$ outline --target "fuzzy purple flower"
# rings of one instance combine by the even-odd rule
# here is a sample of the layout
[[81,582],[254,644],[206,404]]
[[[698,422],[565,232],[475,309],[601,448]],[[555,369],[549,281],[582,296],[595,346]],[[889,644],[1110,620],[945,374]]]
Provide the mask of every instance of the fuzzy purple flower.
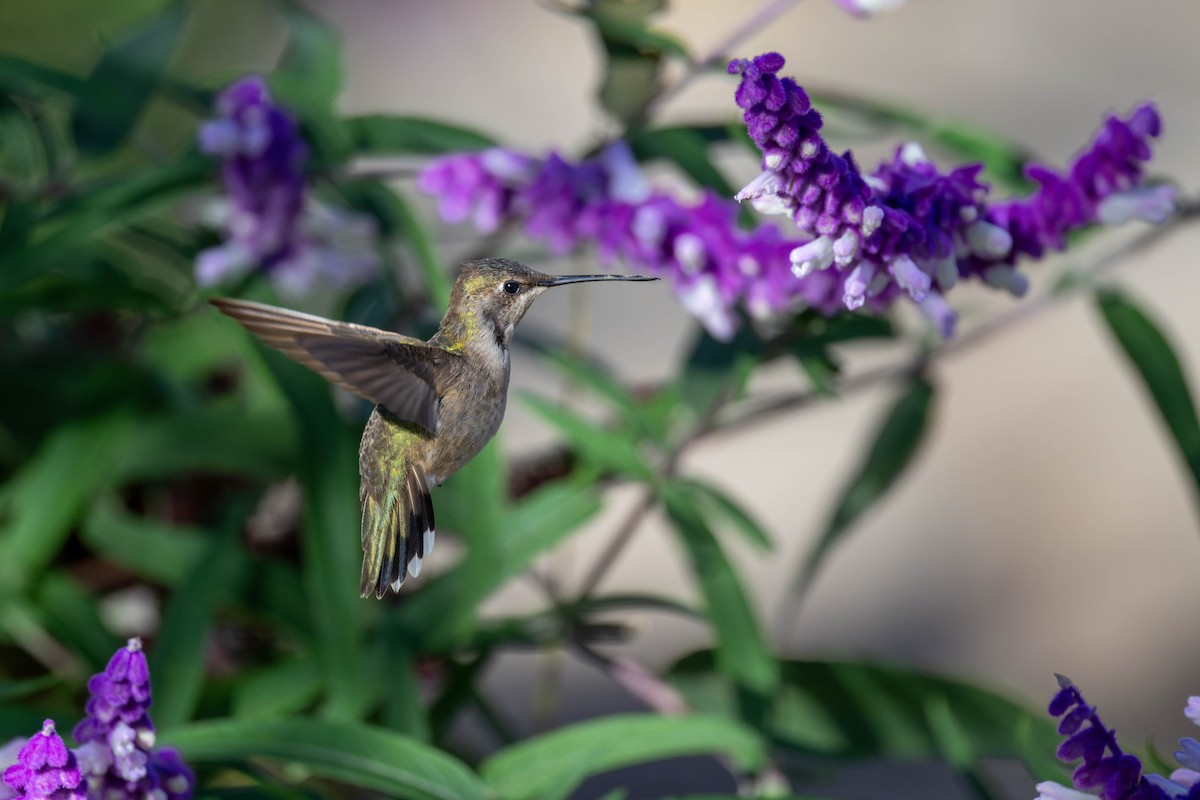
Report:
[[790,314],[807,306],[829,316],[848,309],[879,313],[904,296],[915,302],[943,336],[952,336],[956,318],[944,295],[961,279],[972,278],[1020,296],[1028,284],[1014,266],[1017,258],[1062,248],[1067,233],[1084,225],[1140,218],[1161,223],[1173,208],[1174,192],[1168,187],[1142,187],[1142,166],[1149,157],[1148,139],[1158,134],[1158,118],[1151,105],[1140,108],[1127,120],[1112,118],[1066,175],[1038,165],[1029,170],[1043,188],[1024,199],[991,205],[980,165],[968,165],[942,173],[916,144],[905,145],[870,175],[862,173],[850,153],[833,153],[820,135],[823,121],[798,83],[776,75],[785,63],[781,55],[770,53],[748,61],[733,61],[729,71],[742,76],[736,95],[751,136],[763,153],[763,172],[737,195],[762,213],[785,213],[805,238],[789,241],[772,225],[742,230],[733,204],[707,191],[691,205],[650,187],[623,141],[610,144],[593,158],[574,163],[553,152],[543,160],[502,148],[435,159],[420,175],[417,185],[437,198],[441,215],[447,222],[471,221],[487,234],[510,222],[523,223],[525,233],[559,253],[590,243],[602,262],[620,258],[633,268],[670,278],[682,304],[717,338],[729,338],[737,326],[739,306],[757,320]]
[[149,713],[151,698],[149,668],[139,639],[133,638],[111,658],[104,671],[93,676],[87,684],[91,696],[85,708],[86,716],[74,729],[73,737],[80,745],[77,752],[80,766],[94,792],[106,798],[137,798],[153,796],[170,800],[187,800],[191,795],[195,776],[172,748],[154,749],[156,734]]
[[75,755],[69,750],[56,732],[53,720],[45,720],[41,731],[30,738],[20,750],[15,763],[4,770],[3,781],[15,791],[17,800],[86,800],[87,794]]
[[[1058,757],[1066,762],[1082,761],[1071,776],[1076,790],[1087,792],[1104,800],[1166,800],[1167,794],[1158,785],[1142,775],[1142,765],[1136,757],[1123,752],[1116,741],[1115,733],[1104,725],[1093,706],[1088,705],[1070,680],[1060,675],[1058,679],[1060,689],[1049,704],[1048,712],[1059,719],[1058,732],[1067,737],[1058,749]],[[1057,784],[1048,783],[1037,785],[1042,797],[1064,800],[1074,797],[1074,792]]]
[[229,86],[217,99],[217,118],[204,123],[197,132],[200,150],[221,159],[225,198],[206,209],[207,220],[222,231],[225,243],[201,252],[196,261],[197,282],[209,286],[259,269],[269,274],[277,286],[290,295],[304,295],[320,280],[346,286],[366,279],[378,267],[375,224],[367,218],[328,209],[309,201],[303,166],[309,151],[294,117],[274,102],[261,76],[248,76]]
[[1026,172],[1040,187],[1030,197],[989,205],[989,188],[978,180],[983,167],[974,164],[942,173],[917,145],[906,145],[871,175],[862,175],[850,153],[832,153],[819,133],[823,123],[803,89],[793,79],[777,76],[785,61],[777,52],[729,63],[729,72],[742,77],[735,95],[751,137],[763,154],[762,173],[737,195],[762,213],[785,213],[810,240],[793,249],[790,262],[799,277],[832,269],[844,306],[854,310],[872,297],[910,296],[944,333],[953,328],[953,318],[940,296],[963,278],[976,278],[1020,296],[1028,283],[1014,268],[1017,258],[1063,249],[1068,232],[1096,223],[1115,224],[1137,218],[1161,224],[1174,209],[1175,193],[1170,187],[1143,187],[1143,166],[1150,157],[1149,140],[1160,135],[1160,118],[1152,105],[1141,105],[1126,120],[1111,116],[1093,141],[1064,174],[1043,165],[1032,164]]

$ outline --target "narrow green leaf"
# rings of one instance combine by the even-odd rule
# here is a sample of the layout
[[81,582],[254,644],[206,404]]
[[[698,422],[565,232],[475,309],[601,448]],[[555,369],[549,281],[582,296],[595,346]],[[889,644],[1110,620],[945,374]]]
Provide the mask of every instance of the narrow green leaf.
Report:
[[282,59],[272,78],[274,87],[279,88],[286,83],[285,93],[292,102],[301,102],[312,109],[330,110],[340,91],[342,80],[340,45],[337,37],[328,25],[297,3],[287,2],[283,5],[289,36]]
[[0,704],[16,700],[24,700],[47,689],[57,686],[62,682],[62,677],[51,674],[34,678],[15,681],[4,680],[0,682]]
[[601,6],[593,6],[585,15],[592,21],[601,37],[609,47],[617,46],[652,55],[667,54],[688,59],[690,56],[685,46],[677,39],[669,35],[647,27],[645,17],[631,14],[606,12]]
[[1189,471],[1200,501],[1200,426],[1192,394],[1182,367],[1169,341],[1152,319],[1127,296],[1113,288],[1097,293],[1097,302],[1109,329],[1140,376]]
[[91,497],[108,483],[116,454],[133,427],[132,420],[123,413],[63,425],[53,434],[8,485],[8,524],[0,529],[0,549],[5,555],[0,561],[0,587],[14,589],[32,584],[55,557]]
[[7,54],[0,54],[0,88],[7,92],[21,94],[37,94],[42,89],[48,89],[69,95],[77,95],[83,91],[86,84],[84,80],[73,74],[48,66]]
[[144,419],[126,434],[118,457],[106,465],[113,475],[125,480],[156,479],[188,471],[207,471],[275,478],[285,475],[296,460],[296,437],[290,420],[267,414],[250,414],[232,405],[213,405]]
[[630,134],[627,140],[636,158],[640,161],[664,159],[672,162],[698,185],[712,190],[723,198],[731,198],[738,192],[726,179],[711,160],[706,140],[701,134],[689,127],[669,127],[635,131]]
[[317,663],[309,659],[291,658],[274,662],[257,671],[241,676],[234,686],[232,700],[233,716],[260,721],[266,718],[291,715],[304,710],[316,700],[322,687],[321,671]]
[[87,591],[70,575],[60,570],[48,572],[36,592],[36,607],[47,632],[72,652],[81,657],[91,669],[98,670],[105,665],[120,645],[120,641],[108,630],[100,615],[96,597]]
[[305,494],[304,521],[304,586],[318,638],[319,654],[328,685],[328,702],[323,711],[330,719],[354,719],[366,710],[363,706],[361,642],[362,610],[358,591],[360,571],[360,515],[356,448],[357,431],[347,430],[333,405],[330,388],[321,378],[272,351],[262,348],[263,356],[295,412],[304,445],[298,475]]
[[700,507],[711,509],[719,517],[725,518],[753,544],[761,550],[768,551],[773,550],[773,543],[767,533],[752,515],[721,490],[712,484],[697,478],[676,478],[673,484],[686,492],[692,493]]
[[221,762],[262,758],[303,765],[315,774],[396,797],[418,800],[484,800],[487,796],[486,788],[465,765],[441,751],[390,731],[358,723],[322,721],[305,718],[291,718],[282,720],[226,720],[196,723],[176,728],[162,737],[163,743],[178,748],[188,763]]
[[888,411],[862,463],[841,494],[832,516],[798,578],[801,586],[807,583],[828,551],[860,516],[885,494],[913,459],[925,433],[934,397],[933,386],[919,377]]
[[248,576],[249,564],[237,538],[243,522],[250,510],[249,502],[236,503],[225,516],[220,528],[212,535],[196,568],[166,605],[161,630],[151,657],[153,674],[159,676],[154,695],[154,719],[161,729],[168,729],[192,718],[203,687],[207,641],[219,601],[228,599]]
[[607,367],[599,363],[568,355],[563,349],[533,338],[520,339],[522,346],[537,352],[550,364],[574,383],[587,389],[607,401],[621,418],[652,434],[657,426],[650,414],[634,396]]
[[737,574],[727,559],[704,517],[696,507],[691,493],[681,491],[673,485],[668,485],[663,492],[667,512],[679,531],[681,541],[689,557],[693,574],[704,597],[708,617],[715,630],[717,656],[721,670],[737,683],[757,692],[769,691],[778,680],[778,666],[769,649]]
[[710,411],[715,403],[736,398],[742,394],[750,375],[763,356],[764,344],[748,325],[742,325],[730,341],[719,341],[698,326],[695,340],[687,357],[681,381],[681,397],[689,406],[700,412]]
[[[927,759],[936,757],[962,768],[985,758],[1020,758],[1036,776],[1062,776],[1066,768],[1053,756],[1060,740],[1053,720],[1039,709],[1030,709],[986,687],[902,667],[862,662],[814,661],[782,661],[780,685],[771,696],[766,734],[787,751],[797,752],[807,758],[856,759],[879,758]],[[668,678],[694,708],[707,713],[735,714],[736,708],[724,676],[715,669],[716,653],[708,651],[691,654],[670,668]]]
[[528,800],[552,797],[573,788],[589,776],[634,764],[641,764],[672,757],[713,753],[727,756],[742,769],[755,769],[765,758],[764,743],[755,733],[730,720],[702,715],[675,717],[623,714],[575,724],[505,748],[483,762],[480,772],[501,800]]
[[598,97],[601,106],[619,122],[628,127],[634,126],[647,105],[658,92],[660,68],[659,57],[655,55],[628,54],[624,52],[610,52]]
[[175,48],[186,19],[186,4],[174,1],[156,18],[106,51],[88,76],[72,110],[71,129],[75,142],[82,152],[95,156],[110,152],[123,143],[132,131],[154,92]]
[[643,456],[637,441],[627,433],[598,426],[585,418],[546,399],[523,393],[522,398],[533,411],[560,430],[583,457],[602,469],[611,470],[641,480],[654,480],[655,472]]
[[364,155],[403,154],[410,153],[435,155],[484,149],[495,145],[494,139],[478,131],[442,121],[419,117],[382,114],[355,116],[345,120],[355,151]]
[[519,504],[509,509],[504,525],[507,532],[500,543],[501,556],[493,588],[498,588],[503,582],[526,571],[535,559],[556,545],[598,513],[602,505],[594,485],[583,485],[575,481],[559,481],[539,488],[525,496]]
[[93,552],[125,568],[146,579],[172,587],[181,585],[195,570],[206,549],[206,538],[203,530],[177,526],[118,510],[115,499],[107,498],[94,504],[82,524],[81,539]]

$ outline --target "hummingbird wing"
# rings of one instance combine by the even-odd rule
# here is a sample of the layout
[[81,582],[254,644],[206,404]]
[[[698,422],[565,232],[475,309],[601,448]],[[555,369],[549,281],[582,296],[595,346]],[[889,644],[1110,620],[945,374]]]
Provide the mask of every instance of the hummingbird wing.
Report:
[[438,429],[439,394],[436,378],[438,365],[443,359],[457,357],[442,349],[413,338],[367,326],[337,321],[241,299],[217,298],[209,301],[222,312],[236,320],[268,345],[321,375],[332,383],[385,408],[398,419],[420,425],[432,434]]

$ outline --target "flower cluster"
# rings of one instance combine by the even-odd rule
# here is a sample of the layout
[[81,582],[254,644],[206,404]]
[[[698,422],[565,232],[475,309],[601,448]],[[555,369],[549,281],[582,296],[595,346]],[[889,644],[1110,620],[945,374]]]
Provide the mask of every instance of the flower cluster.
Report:
[[[151,697],[148,665],[139,640],[134,638],[114,654],[105,669],[87,682],[90,696],[85,709],[86,714],[71,734],[80,746],[74,751],[69,750],[55,731],[54,721],[46,720],[40,733],[27,740],[16,755],[16,763],[4,770],[4,782],[18,794],[1,796],[25,800],[83,800],[90,795],[108,800],[190,800],[195,782],[194,774],[173,748],[154,749],[155,729],[149,715]],[[10,752],[6,746],[0,753]]]
[[772,224],[745,231],[737,226],[736,205],[707,191],[692,205],[649,186],[623,142],[612,143],[594,158],[572,163],[554,152],[543,159],[501,148],[438,158],[421,174],[418,186],[438,199],[440,215],[448,222],[470,221],[487,234],[510,222],[523,223],[525,233],[561,253],[588,242],[605,262],[618,256],[636,269],[670,277],[684,305],[701,319],[712,334],[726,339],[735,329],[739,302],[755,318],[787,314],[808,306],[830,316],[844,309],[880,312],[902,296],[914,300],[946,337],[952,334],[955,317],[942,295],[963,278],[977,278],[1020,295],[1027,283],[1014,267],[1017,258],[1063,248],[1067,232],[1094,223],[1116,224],[1136,217],[1161,223],[1174,207],[1171,187],[1143,188],[1141,171],[1150,154],[1147,140],[1159,134],[1159,119],[1152,105],[1139,108],[1127,119],[1112,117],[1065,174],[1037,164],[1028,173],[1041,187],[1028,198],[992,204],[978,164],[941,172],[916,144],[906,145],[871,175],[861,172],[851,153],[832,153],[820,133],[823,121],[797,82],[776,76],[785,63],[781,55],[772,53],[730,63],[730,72],[741,76],[736,95],[750,134],[763,153],[763,172],[737,195],[762,213],[786,213],[804,238],[790,241]]
[[81,773],[75,754],[68,749],[56,731],[53,720],[46,720],[40,732],[31,737],[20,749],[15,763],[5,769],[3,773],[3,781],[16,793],[11,795],[19,800],[86,800],[86,792]]
[[1150,103],[1135,109],[1126,120],[1110,116],[1097,136],[1065,173],[1035,163],[1026,172],[1040,186],[1030,197],[990,204],[987,186],[978,180],[982,167],[976,164],[941,173],[917,145],[906,145],[871,175],[862,174],[850,153],[832,153],[821,136],[822,118],[795,80],[777,76],[785,61],[777,52],[750,59],[730,62],[728,71],[741,77],[735,96],[751,137],[763,154],[761,174],[737,195],[763,213],[785,213],[809,240],[794,249],[789,256],[797,276],[833,269],[846,308],[859,308],[871,295],[890,299],[904,293],[920,304],[948,336],[954,320],[941,295],[962,278],[977,277],[1020,296],[1028,284],[1013,267],[1019,256],[1040,257],[1046,250],[1063,249],[1067,233],[1094,223],[1114,224],[1136,218],[1162,223],[1173,208],[1175,196],[1171,187],[1143,188],[1143,166],[1150,157],[1149,140],[1160,135],[1159,115]]
[[378,268],[375,225],[369,218],[336,211],[309,199],[303,166],[309,151],[294,117],[274,103],[261,76],[249,76],[231,84],[217,99],[217,117],[203,124],[197,133],[201,151],[221,159],[225,198],[206,209],[205,221],[222,230],[225,243],[199,253],[196,264],[197,281],[206,286],[259,269],[269,274],[278,288],[291,295],[303,295],[321,280],[344,286],[363,281]]
[[[1058,749],[1058,757],[1066,762],[1083,761],[1072,774],[1074,789],[1052,782],[1042,782],[1037,785],[1040,800],[1135,800],[1200,800],[1200,742],[1188,737],[1180,741],[1181,749],[1173,754],[1182,766],[1167,777],[1154,774],[1142,774],[1142,765],[1136,757],[1123,752],[1117,743],[1114,731],[1104,725],[1093,706],[1088,705],[1079,691],[1068,678],[1058,676],[1060,689],[1051,701],[1048,710],[1051,715],[1060,718],[1058,732],[1067,737]],[[1185,715],[1200,725],[1200,697],[1191,697]]]
[[480,232],[491,233],[505,223],[520,219],[528,236],[545,242],[553,252],[564,253],[583,243],[593,242],[602,261],[620,258],[639,269],[670,277],[684,304],[701,319],[715,336],[729,337],[737,326],[733,305],[744,298],[751,313],[766,315],[789,310],[798,291],[797,280],[786,270],[786,256],[791,247],[776,229],[764,226],[750,233],[736,226],[737,205],[706,192],[697,204],[686,205],[667,193],[651,189],[624,142],[614,142],[591,159],[575,164],[552,152],[545,160],[501,148],[449,156],[434,161],[419,175],[418,186],[438,199],[440,215],[448,222],[471,220]]

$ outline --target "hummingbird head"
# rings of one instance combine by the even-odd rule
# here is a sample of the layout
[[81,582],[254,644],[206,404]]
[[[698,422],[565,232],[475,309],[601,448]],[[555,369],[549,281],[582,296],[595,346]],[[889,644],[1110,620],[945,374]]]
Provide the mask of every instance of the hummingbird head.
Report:
[[649,281],[658,279],[652,276],[603,274],[554,276],[539,272],[513,260],[498,258],[464,262],[452,291],[447,320],[453,315],[461,315],[465,312],[480,323],[479,332],[494,336],[500,347],[507,347],[515,328],[535,298],[551,287],[588,281]]

